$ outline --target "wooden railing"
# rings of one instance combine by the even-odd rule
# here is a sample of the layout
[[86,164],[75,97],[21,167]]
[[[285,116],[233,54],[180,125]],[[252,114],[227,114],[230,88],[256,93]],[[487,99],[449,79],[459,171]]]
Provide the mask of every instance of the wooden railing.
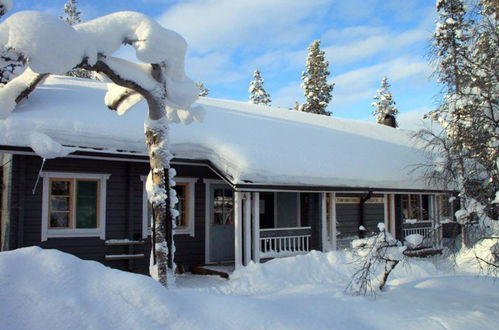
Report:
[[265,258],[271,258],[291,256],[307,253],[310,249],[311,227],[294,227],[290,228],[282,228],[260,229],[260,257]]
[[403,228],[403,233],[404,237],[414,234],[418,234],[423,236],[427,236],[431,230],[432,229],[429,225],[429,227],[425,227],[407,228]]
[[432,222],[428,221],[429,222],[422,222],[414,224],[404,224],[404,227],[402,229],[404,238],[410,235],[414,234],[418,234],[423,236],[423,242],[419,245],[418,249],[433,248],[442,248],[442,226],[437,226],[433,227]]

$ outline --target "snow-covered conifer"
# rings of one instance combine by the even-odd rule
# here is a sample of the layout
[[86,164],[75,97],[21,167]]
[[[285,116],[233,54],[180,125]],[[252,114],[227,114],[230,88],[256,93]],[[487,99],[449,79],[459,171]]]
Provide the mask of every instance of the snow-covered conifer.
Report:
[[393,96],[390,90],[390,85],[387,77],[384,77],[381,82],[381,88],[377,90],[377,94],[373,97],[375,101],[371,105],[375,108],[373,111],[373,115],[376,116],[376,120],[378,124],[385,124],[387,117],[391,117],[395,118],[398,113]]
[[250,94],[249,103],[257,104],[270,105],[271,101],[270,95],[266,91],[263,86],[265,80],[261,76],[260,72],[257,68],[253,73],[254,80],[250,82],[250,86],[248,90]]
[[304,90],[306,101],[303,105],[299,107],[302,111],[325,115],[332,115],[326,109],[332,98],[332,93],[334,86],[327,81],[330,74],[329,69],[329,64],[325,57],[325,52],[320,49],[320,40],[312,42],[308,49],[309,51],[307,58],[306,65],[306,71],[302,72],[302,82],[301,86]]
[[[78,24],[82,22],[81,13],[78,9],[78,5],[76,0],[69,0],[64,6],[64,14],[61,18],[70,25],[74,25]],[[89,79],[93,78],[93,74],[90,72],[82,68],[74,68],[66,74],[69,76],[81,78],[85,78]]]
[[203,82],[198,82],[196,84],[199,90],[199,96],[208,96],[210,91],[209,89],[205,87]]
[[78,24],[82,22],[81,17],[81,13],[78,9],[77,1],[75,0],[69,0],[64,6],[64,17],[60,17],[69,24],[72,25]]
[[433,39],[433,55],[436,68],[435,75],[443,86],[442,98],[437,109],[429,114],[430,118],[438,122],[443,129],[440,134],[429,130],[424,130],[418,134],[427,141],[428,150],[440,154],[432,169],[427,172],[432,180],[443,182],[458,190],[463,213],[467,215],[466,221],[461,220],[463,227],[463,243],[469,245],[474,243],[465,239],[470,236],[465,232],[472,232],[481,219],[499,220],[499,204],[494,203],[495,195],[499,189],[499,95],[498,87],[499,48],[497,2],[488,0],[482,0],[466,4],[461,0],[438,0],[437,5],[439,17]]

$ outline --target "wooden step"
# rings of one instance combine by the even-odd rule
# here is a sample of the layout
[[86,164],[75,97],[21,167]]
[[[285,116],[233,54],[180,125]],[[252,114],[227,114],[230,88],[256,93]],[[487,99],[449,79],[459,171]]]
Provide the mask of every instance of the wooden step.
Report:
[[112,255],[105,255],[105,259],[108,260],[123,260],[140,259],[145,257],[145,255],[143,254],[114,254]]
[[115,246],[134,245],[141,245],[145,244],[145,241],[143,240],[139,240],[119,239],[111,239],[105,241],[105,245],[110,246]]

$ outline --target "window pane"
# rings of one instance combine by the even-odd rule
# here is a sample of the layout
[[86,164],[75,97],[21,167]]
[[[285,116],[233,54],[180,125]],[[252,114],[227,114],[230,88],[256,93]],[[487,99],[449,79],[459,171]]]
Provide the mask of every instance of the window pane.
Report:
[[97,190],[98,186],[97,181],[77,181],[76,194],[76,228],[97,228]]
[[179,211],[179,215],[176,219],[176,226],[179,227],[186,227],[187,225],[186,212],[186,202],[185,198],[186,194],[186,186],[184,185],[179,185],[174,187],[174,188],[177,193],[178,203],[177,203],[175,208]]
[[213,224],[233,224],[233,199],[232,194],[233,194],[231,189],[214,189],[213,220]]
[[69,213],[67,212],[52,212],[50,215],[50,227],[53,228],[65,228],[69,227]]
[[58,197],[52,196],[51,199],[51,210],[54,211],[69,211],[70,199],[69,197]]
[[70,194],[70,181],[57,181],[53,180],[51,183],[51,194],[54,195],[62,195],[69,196]]

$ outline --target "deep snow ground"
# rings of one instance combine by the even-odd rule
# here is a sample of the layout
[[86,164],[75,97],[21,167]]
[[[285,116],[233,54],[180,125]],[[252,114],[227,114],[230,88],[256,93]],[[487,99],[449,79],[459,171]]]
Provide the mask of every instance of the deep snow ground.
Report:
[[178,276],[177,288],[165,290],[151,278],[107,268],[96,262],[85,261],[58,251],[32,247],[0,253],[0,317],[3,329],[235,329],[488,329],[496,329],[499,322],[499,283],[488,277],[452,273],[435,267],[431,260],[415,261],[396,270],[385,291],[374,298],[348,296],[343,291],[353,269],[348,252],[312,253],[305,256],[277,260],[261,265],[252,265],[235,273],[229,282],[218,277],[186,275]]

